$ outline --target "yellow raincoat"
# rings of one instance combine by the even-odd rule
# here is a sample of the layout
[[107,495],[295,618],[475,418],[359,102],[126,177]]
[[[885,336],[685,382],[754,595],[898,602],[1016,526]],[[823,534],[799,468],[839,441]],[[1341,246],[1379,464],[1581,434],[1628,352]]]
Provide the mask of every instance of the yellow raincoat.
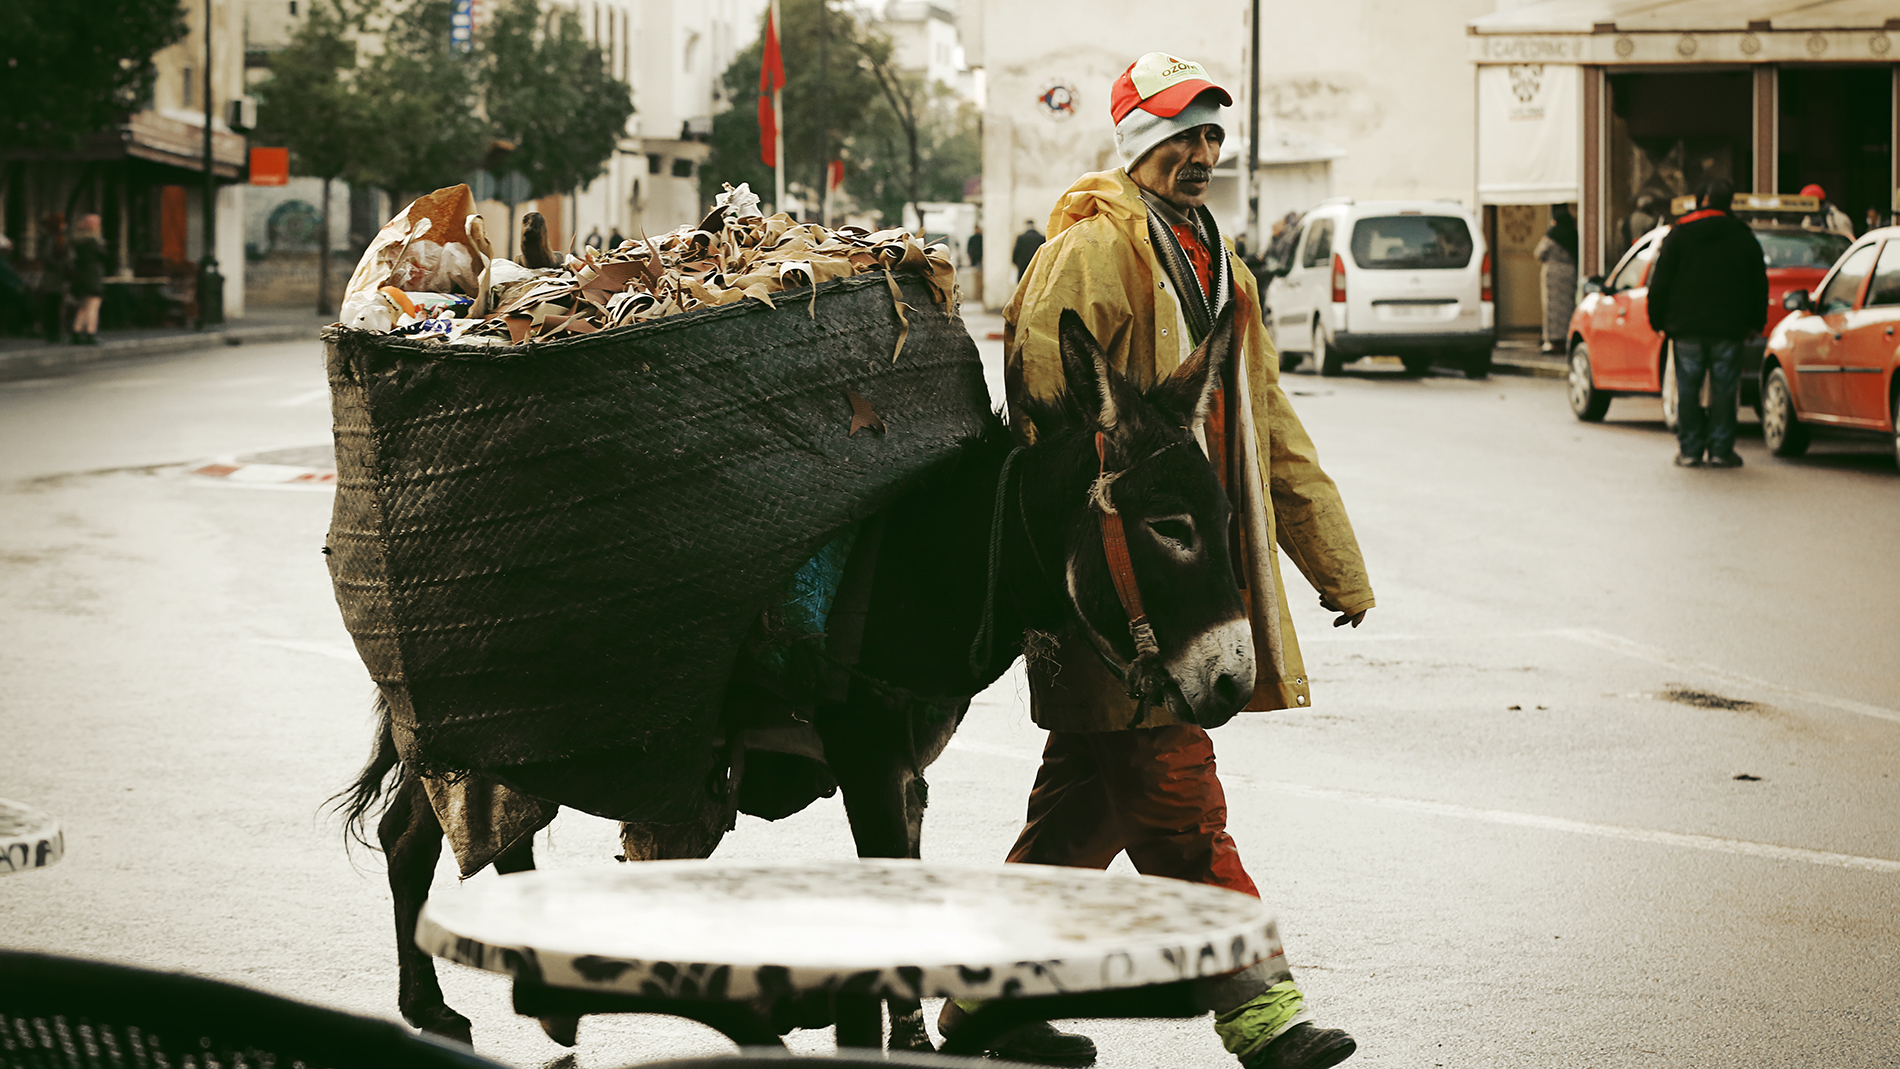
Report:
[[[1258,550],[1278,544],[1329,604],[1350,615],[1372,607],[1375,601],[1357,541],[1333,481],[1318,466],[1315,449],[1278,382],[1278,359],[1262,324],[1255,281],[1230,245],[1226,250],[1237,293],[1236,338],[1244,353],[1236,385],[1253,403],[1236,407],[1240,417],[1231,438],[1244,448],[1245,482],[1233,504],[1241,519],[1243,560],[1256,654],[1256,686],[1247,710],[1307,707],[1312,699],[1290,620],[1276,552]],[[1117,170],[1085,174],[1059,200],[1048,222],[1048,242],[1038,251],[1005,311],[1008,390],[1016,425],[1034,435],[1018,404],[1023,397],[1050,398],[1064,389],[1057,328],[1061,310],[1075,309],[1120,372],[1142,390],[1171,373],[1194,349],[1170,279],[1150,243],[1146,207],[1129,175]],[[1079,732],[1126,729],[1135,717],[1136,705],[1084,641],[1064,641],[1050,664],[1032,660],[1029,668],[1035,720],[1044,729]],[[1140,727],[1181,723],[1167,708],[1150,708]]]

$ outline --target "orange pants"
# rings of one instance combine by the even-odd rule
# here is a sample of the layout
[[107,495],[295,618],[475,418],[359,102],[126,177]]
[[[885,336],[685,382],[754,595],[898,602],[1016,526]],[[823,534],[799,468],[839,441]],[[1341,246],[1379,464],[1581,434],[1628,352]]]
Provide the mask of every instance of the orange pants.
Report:
[[1259,897],[1257,889],[1240,862],[1236,844],[1226,830],[1226,806],[1209,734],[1199,727],[1180,725],[1087,733],[1051,731],[1029,800],[1026,823],[1006,860],[1015,862],[1104,869],[1124,850],[1140,873],[1220,886]]

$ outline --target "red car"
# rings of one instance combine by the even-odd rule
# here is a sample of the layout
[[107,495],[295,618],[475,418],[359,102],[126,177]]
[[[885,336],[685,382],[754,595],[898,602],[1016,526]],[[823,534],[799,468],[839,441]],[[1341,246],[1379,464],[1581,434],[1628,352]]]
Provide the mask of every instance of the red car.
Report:
[[1883,433],[1900,456],[1900,341],[1900,226],[1872,230],[1854,243],[1812,295],[1805,289],[1792,291],[1783,299],[1788,312],[1770,334],[1760,371],[1763,386],[1762,421],[1765,445],[1777,456],[1796,457],[1806,450],[1812,427],[1821,426]]
[[[1635,242],[1607,278],[1589,278],[1583,285],[1584,296],[1569,326],[1569,399],[1574,415],[1585,422],[1602,420],[1613,397],[1628,395],[1662,395],[1666,426],[1675,429],[1676,404],[1673,362],[1664,360],[1663,338],[1650,328],[1647,316],[1647,276],[1661,243],[1671,228],[1663,225]],[[1769,283],[1768,334],[1786,313],[1782,300],[1788,292],[1805,292],[1818,283],[1850,243],[1838,234],[1751,220],[1764,253]],[[1741,392],[1743,403],[1760,406],[1757,371],[1764,342],[1752,337],[1744,356]]]

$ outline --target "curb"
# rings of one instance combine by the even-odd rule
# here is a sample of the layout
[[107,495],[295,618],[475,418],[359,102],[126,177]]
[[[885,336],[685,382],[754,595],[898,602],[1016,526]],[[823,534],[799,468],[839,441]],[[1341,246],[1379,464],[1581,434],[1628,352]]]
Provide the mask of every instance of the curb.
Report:
[[1541,378],[1564,379],[1568,377],[1568,369],[1566,365],[1546,359],[1511,356],[1493,353],[1492,373]]
[[96,363],[164,355],[215,347],[317,340],[318,324],[307,325],[277,325],[183,334],[161,337],[106,341],[94,346],[50,345],[12,352],[0,352],[0,381],[44,377]]

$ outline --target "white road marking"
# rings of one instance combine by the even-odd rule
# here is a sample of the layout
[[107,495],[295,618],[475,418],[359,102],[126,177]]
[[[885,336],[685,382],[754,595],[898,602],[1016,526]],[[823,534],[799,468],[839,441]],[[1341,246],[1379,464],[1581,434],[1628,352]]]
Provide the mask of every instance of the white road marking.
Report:
[[[1603,838],[1875,872],[1900,874],[1900,861],[1804,849],[1715,836],[1671,832],[1582,821],[1544,815],[1458,805],[1282,781],[1263,780],[1244,775],[1222,773],[1223,781],[1299,796],[1372,805],[1402,811]],[[953,736],[947,748],[1026,762],[1040,762],[1040,754]]]
[[360,664],[360,658],[353,645],[346,643],[288,639],[254,638],[250,642],[260,645],[276,647],[296,652],[313,654]]
[[319,400],[327,400],[330,396],[330,390],[327,385],[324,387],[304,392],[275,403],[281,407],[291,407],[304,405]]
[[1278,781],[1254,780],[1244,776],[1231,776],[1234,781],[1294,795],[1367,804],[1397,810],[1621,840],[1876,872],[1900,874],[1900,861],[1790,847],[1707,835],[1679,833],[1589,822],[1556,817],[1373,794],[1365,792]]
[[1852,700],[1794,688],[1672,654],[1667,651],[1594,629],[1580,628],[1553,630],[1549,634],[1664,666],[1783,695],[1803,702],[1900,723],[1900,711]]

